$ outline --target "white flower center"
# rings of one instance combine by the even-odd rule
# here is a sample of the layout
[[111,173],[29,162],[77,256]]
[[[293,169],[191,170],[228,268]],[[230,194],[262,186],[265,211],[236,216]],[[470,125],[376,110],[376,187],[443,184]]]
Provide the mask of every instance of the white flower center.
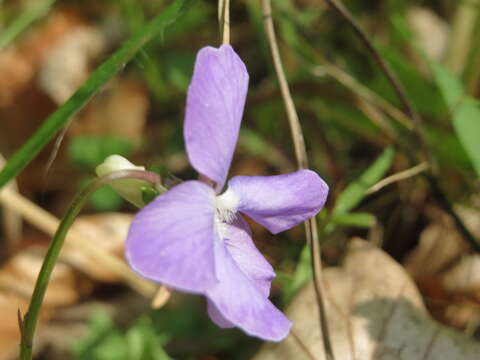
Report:
[[236,216],[236,214],[240,201],[239,197],[235,193],[228,188],[224,193],[216,197],[216,220],[222,223],[232,223]]

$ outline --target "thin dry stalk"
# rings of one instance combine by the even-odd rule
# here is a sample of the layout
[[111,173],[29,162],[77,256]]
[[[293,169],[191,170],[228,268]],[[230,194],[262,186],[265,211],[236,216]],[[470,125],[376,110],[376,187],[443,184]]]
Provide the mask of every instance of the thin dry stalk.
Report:
[[[1,214],[2,218],[2,223],[4,230],[4,242],[2,245],[2,251],[1,253],[2,257],[8,258],[10,255],[14,254],[19,245],[19,240],[21,236],[22,230],[22,224],[21,217],[7,207],[5,209]],[[15,192],[18,191],[17,183],[13,180],[5,186]],[[0,153],[0,169],[4,167],[5,161],[4,157]]]
[[[271,4],[271,0],[262,0],[262,5],[265,29],[273,59],[273,62],[278,79],[293,139],[295,152],[298,165],[300,169],[308,167],[308,159],[303,134],[297,112],[290,91],[283,67],[279,51],[274,28],[272,16]],[[306,235],[308,244],[310,248],[315,291],[319,313],[321,330],[326,358],[329,360],[335,359],[329,333],[328,324],[323,296],[321,257],[317,226],[315,217],[305,222]]]
[[480,0],[463,0],[458,2],[458,5],[454,17],[451,35],[449,41],[449,46],[445,62],[446,67],[455,73],[461,75],[465,69],[466,64],[474,42],[474,33],[480,10]]
[[366,194],[371,194],[378,191],[383,188],[387,186],[396,182],[402,181],[420,174],[425,171],[428,170],[429,166],[427,162],[424,162],[411,168],[392,175],[385,178],[380,181],[367,190]]
[[230,0],[218,0],[218,19],[220,26],[220,32],[222,35],[222,44],[230,44]]

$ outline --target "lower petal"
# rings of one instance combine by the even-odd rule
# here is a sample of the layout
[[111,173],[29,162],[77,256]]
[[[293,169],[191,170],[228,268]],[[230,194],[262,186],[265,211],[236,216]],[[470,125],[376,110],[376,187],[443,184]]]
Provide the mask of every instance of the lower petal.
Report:
[[265,297],[269,297],[271,282],[276,275],[272,267],[256,247],[252,239],[250,227],[239,213],[231,224],[225,223],[221,224],[221,236],[228,251],[237,265],[251,281],[252,280]]
[[144,277],[164,284],[175,289],[196,293],[201,293],[215,285],[217,281],[215,271],[214,246],[215,237],[214,232],[214,192],[212,188],[198,181],[188,181],[174,187],[157,198],[138,213],[131,225],[126,243],[126,258],[132,268]]
[[255,336],[268,341],[282,341],[288,334],[292,324],[281,311],[276,308],[262,293],[252,281],[244,273],[237,265],[225,246],[219,241],[215,246],[215,252],[218,283],[206,292],[207,297],[211,303],[210,314],[213,320],[222,327],[233,325],[241,329],[251,336]]
[[235,325],[226,319],[216,307],[214,303],[209,300],[207,300],[207,311],[210,318],[215,324],[222,328],[231,328],[235,327]]

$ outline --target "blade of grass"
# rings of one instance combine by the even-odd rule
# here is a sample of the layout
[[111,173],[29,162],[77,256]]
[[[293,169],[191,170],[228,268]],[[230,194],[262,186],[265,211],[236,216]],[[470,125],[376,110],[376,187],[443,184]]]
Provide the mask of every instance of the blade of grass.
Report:
[[61,129],[68,124],[69,119],[75,114],[117,73],[125,67],[126,63],[130,61],[143,47],[147,43],[162,32],[168,26],[175,22],[179,17],[183,15],[188,7],[192,4],[194,0],[177,0],[150,22],[145,25],[138,33],[131,38],[107,60],[101,64],[83,85],[60,107],[48,118],[45,122],[25,143],[11,158],[0,173],[0,188],[17,175],[41,150],[55,135]]
[[57,0],[44,0],[27,10],[22,13],[4,30],[0,34],[0,51],[8,45],[20,34],[25,30],[34,22],[42,17],[47,13],[49,9]]

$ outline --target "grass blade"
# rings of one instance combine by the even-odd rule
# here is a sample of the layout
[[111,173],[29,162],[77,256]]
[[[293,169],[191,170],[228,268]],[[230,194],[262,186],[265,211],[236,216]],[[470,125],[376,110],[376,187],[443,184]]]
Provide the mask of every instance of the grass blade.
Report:
[[20,34],[25,30],[35,21],[39,19],[46,14],[50,7],[54,4],[56,0],[45,0],[20,14],[6,29],[1,32],[0,37],[0,50],[4,49],[8,45]]
[[363,172],[359,178],[347,186],[347,188],[339,195],[332,213],[332,217],[336,217],[347,213],[360,203],[366,194],[367,190],[383,177],[390,167],[393,161],[395,153],[392,148],[387,148],[368,169]]

